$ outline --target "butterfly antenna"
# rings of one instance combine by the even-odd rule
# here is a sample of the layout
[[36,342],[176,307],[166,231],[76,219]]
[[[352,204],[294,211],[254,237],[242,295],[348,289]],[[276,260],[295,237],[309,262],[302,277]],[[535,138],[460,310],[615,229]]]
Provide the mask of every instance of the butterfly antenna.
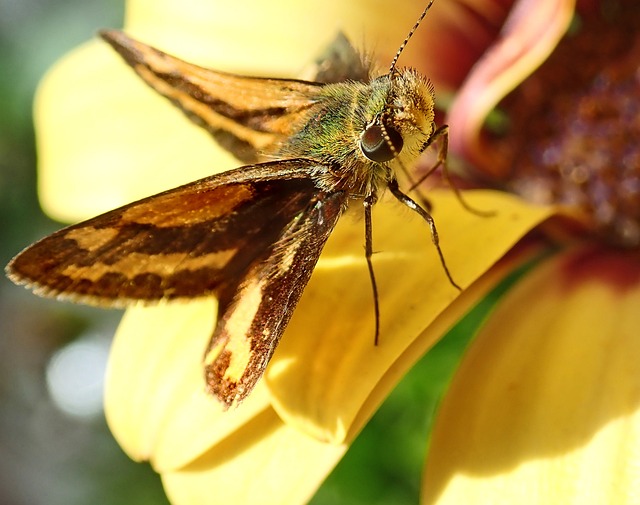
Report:
[[411,29],[401,45],[398,50],[391,63],[389,70],[389,76],[391,77],[395,70],[396,64],[401,54],[406,46],[408,42],[415,32],[424,18],[431,7],[435,0],[431,0],[425,8],[420,16],[414,25]]

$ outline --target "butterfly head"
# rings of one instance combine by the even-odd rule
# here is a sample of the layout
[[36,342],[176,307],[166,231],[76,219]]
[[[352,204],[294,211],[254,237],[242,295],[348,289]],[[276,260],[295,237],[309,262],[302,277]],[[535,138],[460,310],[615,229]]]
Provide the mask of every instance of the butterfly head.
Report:
[[411,164],[421,152],[423,147],[435,129],[434,116],[434,96],[433,87],[429,81],[413,69],[404,69],[378,78],[379,86],[385,90],[384,94],[372,118],[362,130],[359,141],[359,146],[362,153],[368,160],[378,163],[383,163],[398,159],[402,163]]

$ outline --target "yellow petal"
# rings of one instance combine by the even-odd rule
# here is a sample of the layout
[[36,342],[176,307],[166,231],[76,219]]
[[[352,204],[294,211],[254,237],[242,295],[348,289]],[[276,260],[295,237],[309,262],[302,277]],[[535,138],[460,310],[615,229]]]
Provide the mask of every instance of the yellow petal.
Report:
[[[462,297],[450,306],[460,294],[447,280],[431,240],[427,224],[396,202],[387,201],[379,203],[373,212],[374,255],[373,259],[380,300],[380,344],[374,347],[374,318],[371,286],[363,252],[363,223],[347,215],[342,219],[327,245],[318,265],[267,372],[267,377],[275,408],[287,423],[292,423],[318,439],[339,443],[352,436],[376,409],[402,375],[477,300],[481,293]],[[506,194],[487,191],[466,192],[465,196],[475,208],[496,210],[496,216],[481,217],[461,209],[460,203],[449,190],[430,192],[444,256],[455,280],[463,286],[471,285],[510,249],[529,230],[547,218],[553,210],[547,208],[530,206]]]
[[[375,260],[381,294],[382,322],[381,345],[374,348],[371,291],[361,248],[362,224],[347,215],[317,269],[268,371],[272,398],[268,398],[262,383],[239,408],[223,413],[217,402],[205,394],[202,360],[214,324],[215,304],[210,300],[129,310],[118,331],[110,358],[105,407],[110,428],[127,453],[134,459],[150,459],[157,470],[177,469],[239,429],[272,400],[285,420],[319,439],[340,443],[359,429],[406,370],[479,296],[466,294],[461,303],[438,320],[417,342],[413,341],[457,294],[445,277],[430,243],[426,224],[402,215],[408,211],[393,207],[375,213],[376,223],[385,221],[385,214],[392,216],[385,229],[376,230],[379,248]],[[488,268],[487,262],[496,261],[524,231],[549,215],[550,209],[525,207],[514,198],[481,192],[470,201],[482,209],[495,204],[504,210],[503,218],[479,218],[464,211],[452,230],[453,220],[444,219],[441,229],[443,245],[456,235],[491,244],[494,256],[479,254],[478,267],[465,260],[460,250],[444,248],[459,282],[465,284]],[[437,209],[460,205],[448,192],[433,199]],[[345,240],[351,252],[344,253]],[[404,275],[393,274],[406,269]]]
[[[286,75],[292,76],[330,43],[339,31],[343,31],[358,46],[368,42],[375,43],[376,54],[386,63],[390,61],[424,6],[423,0],[412,0],[396,4],[380,3],[374,7],[366,0],[356,0],[348,2],[319,0],[308,0],[304,2],[292,2],[288,0],[274,0],[267,3],[257,0],[238,2],[214,2],[203,0],[130,0],[127,5],[125,26],[135,35],[143,37],[150,42],[170,44],[178,55],[229,71],[273,76]],[[418,52],[421,44],[417,43],[413,51]]]
[[488,114],[502,98],[516,86],[544,61],[565,33],[573,16],[576,0],[541,0],[537,2],[520,1],[516,3],[505,24],[498,40],[483,56],[471,72],[456,98],[449,112],[448,122],[455,127],[451,128],[450,143],[451,149],[486,172],[495,175],[496,167],[503,167],[495,159],[496,153],[486,150],[481,139],[481,129]]
[[469,349],[445,397],[435,425],[426,468],[423,493],[425,503],[524,504],[532,503],[585,504],[637,504],[640,496],[640,331],[640,264],[637,253],[622,253],[603,250],[579,251],[552,259],[534,270],[508,292]]
[[217,503],[242,504],[298,504],[307,502],[327,475],[346,451],[346,446],[338,446],[321,443],[282,423],[273,410],[266,410],[237,432],[230,436],[213,449],[192,463],[176,472],[166,473],[162,476],[167,494],[174,505],[195,505]]
[[94,41],[79,48],[56,64],[41,83],[35,105],[35,115],[39,160],[39,195],[44,210],[54,218],[69,221],[87,218],[131,201],[237,165],[231,156],[224,157],[205,132],[188,121],[181,113],[162,98],[149,91],[103,42]]
[[105,390],[105,411],[110,429],[127,454],[135,460],[150,460],[156,470],[162,471],[176,468],[195,458],[269,406],[268,395],[260,385],[240,408],[226,412],[222,410],[221,405],[205,392],[203,357],[212,332],[216,313],[215,299],[201,299],[188,303],[175,303],[154,307],[129,309],[120,325],[111,350]]

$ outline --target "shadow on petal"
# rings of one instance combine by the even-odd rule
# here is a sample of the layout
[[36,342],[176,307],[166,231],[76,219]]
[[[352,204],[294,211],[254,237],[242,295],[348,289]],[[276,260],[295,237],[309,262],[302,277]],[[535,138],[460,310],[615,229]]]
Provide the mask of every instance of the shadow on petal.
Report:
[[461,503],[471,496],[483,496],[481,503],[633,503],[630,497],[639,495],[640,485],[634,471],[640,462],[640,310],[640,283],[619,290],[619,283],[611,281],[612,256],[617,256],[616,267],[637,281],[640,268],[636,254],[581,250],[554,258],[531,272],[506,294],[472,344],[459,368],[438,414],[427,463],[423,491],[426,503]]
[[297,504],[307,502],[347,449],[345,445],[338,446],[319,442],[284,424],[273,410],[269,409],[255,417],[244,427],[193,462],[178,471],[163,474],[165,489],[173,504],[195,505],[213,503],[260,503]]
[[187,303],[177,302],[158,306],[129,309],[119,327],[111,350],[105,390],[105,412],[110,429],[127,454],[135,460],[150,460],[155,469],[160,472],[174,469],[187,463],[235,432],[268,407],[269,397],[265,388],[259,385],[248,400],[236,409],[225,412],[220,403],[206,393],[203,363],[204,352],[211,336],[216,310],[215,301],[208,297]]

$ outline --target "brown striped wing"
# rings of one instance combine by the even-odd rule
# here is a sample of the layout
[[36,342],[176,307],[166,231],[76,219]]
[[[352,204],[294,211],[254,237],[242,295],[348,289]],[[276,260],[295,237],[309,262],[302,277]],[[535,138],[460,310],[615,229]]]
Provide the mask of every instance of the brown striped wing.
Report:
[[139,201],[54,233],[24,250],[6,267],[10,278],[33,289],[37,294],[69,299],[100,306],[122,306],[132,301],[156,301],[162,299],[190,298],[214,293],[230,299],[242,277],[257,258],[268,255],[288,227],[297,221],[320,196],[310,176],[310,162],[303,160],[290,160],[244,167],[197,181]]
[[101,36],[111,45],[148,85],[170,100],[195,122],[210,132],[219,143],[244,162],[254,162],[260,160],[258,153],[273,151],[295,131],[306,118],[314,98],[321,88],[322,84],[293,80],[247,77],[230,74],[205,68],[186,62],[129,37],[122,32],[114,30],[101,31]]

